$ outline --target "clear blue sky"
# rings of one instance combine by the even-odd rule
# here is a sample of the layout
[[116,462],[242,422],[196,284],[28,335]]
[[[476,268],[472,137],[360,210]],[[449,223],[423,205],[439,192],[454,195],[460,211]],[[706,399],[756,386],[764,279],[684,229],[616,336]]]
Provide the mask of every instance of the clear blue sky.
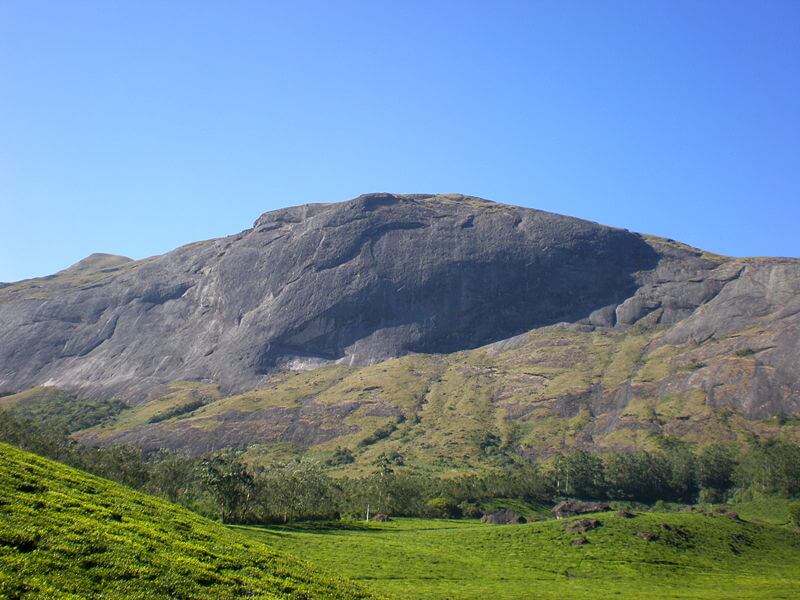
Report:
[[800,255],[800,1],[471,2],[412,2],[76,1],[0,0],[0,282],[51,273],[97,250],[141,258],[193,241],[244,230],[263,211],[300,203],[346,199],[367,191],[458,192],[577,216],[638,231],[662,234],[717,252],[736,255]]

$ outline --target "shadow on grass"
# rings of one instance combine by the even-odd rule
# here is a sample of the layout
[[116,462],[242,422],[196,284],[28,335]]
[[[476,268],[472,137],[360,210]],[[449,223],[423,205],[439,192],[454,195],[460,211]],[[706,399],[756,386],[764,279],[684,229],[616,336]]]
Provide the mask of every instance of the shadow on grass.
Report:
[[400,524],[402,520],[393,520],[389,523],[369,522],[354,520],[330,521],[309,521],[267,524],[237,525],[227,525],[233,528],[240,528],[278,537],[289,534],[300,533],[331,534],[347,532],[352,533],[365,533],[396,534],[426,531],[445,531],[454,529],[475,528],[494,528],[498,526],[485,524],[475,519],[464,519],[455,521],[447,520],[441,520],[441,524],[431,527],[420,523],[410,527],[408,523]]
[[320,521],[318,522],[308,521],[306,522],[300,522],[282,523],[259,525],[235,525],[230,527],[259,531],[266,534],[279,535],[286,533],[334,533],[343,531],[354,532],[379,532],[396,531],[389,528],[385,528],[364,522],[354,521]]

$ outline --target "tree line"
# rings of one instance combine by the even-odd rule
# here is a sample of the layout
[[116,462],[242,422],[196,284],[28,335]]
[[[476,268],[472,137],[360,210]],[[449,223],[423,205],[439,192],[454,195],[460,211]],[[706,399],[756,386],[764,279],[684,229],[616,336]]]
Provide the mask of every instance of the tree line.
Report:
[[8,412],[0,414],[0,440],[183,505],[203,515],[231,523],[267,523],[365,516],[366,510],[398,516],[457,517],[479,517],[488,503],[499,498],[542,503],[566,497],[621,500],[649,503],[660,501],[719,503],[741,494],[775,495],[789,497],[800,495],[800,445],[780,440],[754,440],[743,446],[716,444],[698,448],[676,441],[665,441],[660,450],[599,453],[580,450],[563,453],[540,463],[519,461],[501,469],[443,477],[415,473],[403,465],[403,457],[396,452],[382,454],[375,462],[371,473],[356,477],[331,477],[330,466],[352,462],[352,451],[338,448],[326,465],[304,459],[269,468],[252,467],[244,461],[240,453],[232,450],[199,457],[168,451],[145,452],[132,446],[90,447],[72,441],[66,429],[55,426],[40,427]]

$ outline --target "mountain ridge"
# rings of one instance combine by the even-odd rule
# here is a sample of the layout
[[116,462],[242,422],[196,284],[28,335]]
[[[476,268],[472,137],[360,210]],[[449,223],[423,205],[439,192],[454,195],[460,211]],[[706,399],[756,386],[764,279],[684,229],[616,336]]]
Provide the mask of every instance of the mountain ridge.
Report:
[[[166,254],[137,261],[102,258],[102,268],[65,269],[52,277],[11,284],[0,290],[0,389],[10,394],[41,385],[59,387],[80,398],[120,398],[133,407],[120,429],[84,432],[83,439],[109,443],[118,441],[206,450],[225,445],[290,442],[300,448],[359,443],[375,430],[391,430],[376,447],[391,446],[412,423],[424,430],[428,417],[447,430],[445,410],[471,421],[469,428],[449,432],[466,439],[493,430],[516,453],[547,451],[569,442],[615,446],[615,435],[630,444],[634,431],[693,438],[713,420],[719,437],[776,434],[770,427],[752,424],[771,418],[800,416],[800,259],[719,256],[671,240],[550,213],[459,195],[406,195],[382,193],[364,195],[346,202],[302,205],[264,213],[246,230],[232,236],[192,243]],[[183,407],[192,408],[157,423],[138,422],[136,414]],[[417,392],[408,394],[375,375],[383,368]],[[729,410],[745,421],[729,426],[718,420]],[[200,398],[180,385],[185,380],[205,390]],[[358,377],[373,382],[359,391]]]
[[[28,309],[27,321],[18,314],[2,314],[24,328],[46,316],[54,324],[95,321],[95,331],[71,327],[50,341],[50,353],[32,352],[33,365],[27,378],[6,372],[0,375],[0,386],[15,391],[26,385],[50,383],[93,394],[96,387],[119,396],[135,396],[144,385],[140,374],[129,376],[129,381],[139,380],[132,391],[98,382],[110,380],[107,372],[97,376],[73,364],[113,338],[120,312],[134,312],[140,321],[145,311],[129,306],[137,300],[151,309],[182,298],[188,291],[195,319],[207,309],[225,321],[203,341],[189,335],[183,345],[204,345],[202,352],[215,352],[215,343],[256,313],[270,312],[269,303],[291,286],[297,290],[288,307],[278,306],[298,321],[290,332],[274,326],[255,333],[258,340],[235,340],[245,352],[234,351],[236,361],[248,363],[234,374],[220,373],[223,387],[235,389],[241,380],[252,386],[283,357],[332,359],[351,354],[357,363],[391,357],[406,351],[449,351],[516,334],[541,323],[575,319],[585,308],[566,298],[548,298],[531,317],[509,314],[506,322],[488,324],[479,336],[465,332],[467,317],[453,311],[448,322],[433,334],[416,328],[401,311],[414,307],[419,311],[411,319],[434,321],[448,308],[435,300],[444,284],[478,287],[487,278],[495,290],[461,290],[462,299],[469,292],[484,304],[496,304],[502,287],[526,285],[531,274],[544,277],[530,260],[551,261],[546,267],[563,276],[549,250],[567,255],[563,243],[588,250],[591,235],[600,235],[626,246],[621,262],[631,262],[632,249],[646,256],[634,257],[640,263],[624,265],[594,264],[582,274],[590,279],[598,267],[632,290],[631,273],[654,263],[656,255],[638,237],[581,220],[479,200],[472,197],[370,194],[345,203],[308,205],[263,213],[251,229],[228,237],[189,244],[161,256],[112,266],[109,270],[68,269],[32,289],[13,285],[3,289],[0,300],[44,300],[33,313],[28,306],[18,306],[18,313]],[[176,378],[217,377],[213,367],[199,366],[195,373],[179,374],[179,363],[166,367]],[[540,240],[514,232],[524,219],[547,221],[539,226]],[[302,305],[314,304],[321,288],[331,296],[343,290],[350,296],[342,301],[330,297],[305,316]],[[160,356],[169,363],[205,362],[175,349]],[[391,301],[397,295],[400,305],[364,316],[359,307]],[[427,264],[420,260],[413,243],[426,242],[435,258]],[[610,303],[621,293],[596,281],[592,294],[604,293]],[[466,260],[473,269],[467,282],[452,266]],[[482,239],[464,244],[462,230],[482,230]],[[314,329],[337,327],[339,340],[315,334]],[[51,372],[53,359],[63,364],[56,377],[42,378],[37,371]],[[42,346],[41,331],[24,340],[26,346]],[[353,281],[369,271],[379,271],[365,286]],[[49,300],[74,301],[66,312]],[[511,243],[498,242],[497,237],[505,233],[518,237]],[[146,375],[158,380],[157,369],[145,367]],[[476,216],[488,222],[483,228],[472,225]],[[526,297],[511,300],[517,303],[535,299],[528,289]],[[525,243],[539,243],[539,248],[518,248]],[[360,345],[361,358],[347,346]],[[81,312],[87,303],[96,304],[89,313]],[[524,276],[514,273],[514,268],[528,269]],[[401,289],[412,288],[409,297],[402,297]],[[350,323],[363,317],[366,322],[354,327]],[[321,273],[338,270],[344,273],[328,276]],[[556,290],[567,297],[574,289]],[[374,255],[376,245],[382,246],[382,254]],[[48,297],[51,289],[62,298]],[[0,366],[11,358],[0,356]],[[451,221],[442,227],[439,218]],[[533,256],[543,245],[545,252]],[[603,250],[602,242],[592,248]]]

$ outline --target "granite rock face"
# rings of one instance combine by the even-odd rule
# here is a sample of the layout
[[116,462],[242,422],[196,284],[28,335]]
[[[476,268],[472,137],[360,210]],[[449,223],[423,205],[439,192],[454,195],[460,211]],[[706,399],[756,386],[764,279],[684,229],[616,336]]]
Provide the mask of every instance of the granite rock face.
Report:
[[[769,394],[797,388],[800,261],[788,259],[735,260],[705,254],[689,247],[569,217],[462,196],[368,194],[347,202],[306,205],[264,213],[249,230],[229,237],[190,244],[161,256],[137,261],[97,254],[51,277],[14,283],[0,287],[0,392],[14,392],[38,385],[54,385],[89,398],[115,396],[134,404],[159,395],[166,384],[178,380],[214,381],[225,394],[252,389],[281,369],[304,369],[335,362],[362,365],[413,352],[448,353],[511,338],[534,328],[565,322],[591,328],[626,328],[641,322],[666,325],[674,343],[705,339],[764,320],[785,319],[783,339],[766,351],[781,375],[766,374],[753,380]],[[753,415],[772,411],[769,398],[758,400],[767,408],[749,407]]]

